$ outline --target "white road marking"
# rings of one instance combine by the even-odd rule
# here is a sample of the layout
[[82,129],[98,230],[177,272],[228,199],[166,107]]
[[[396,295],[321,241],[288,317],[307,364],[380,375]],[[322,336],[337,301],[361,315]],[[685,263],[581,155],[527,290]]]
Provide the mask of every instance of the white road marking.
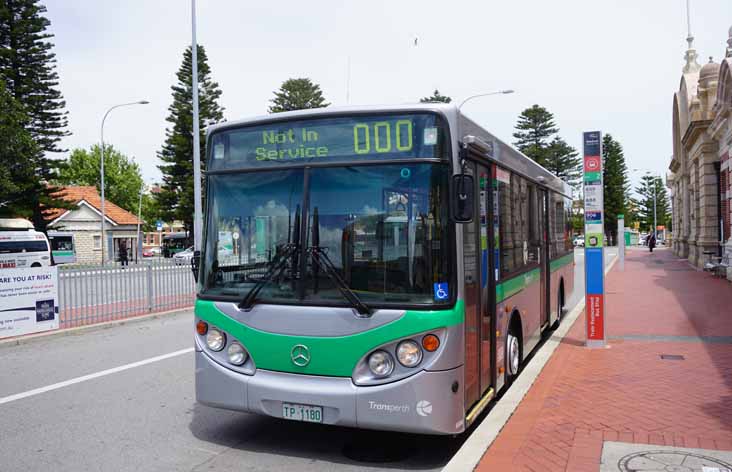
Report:
[[146,365],[192,352],[194,352],[194,347],[188,348],[157,356],[105,370],[71,379],[20,393],[0,398],[0,405],[14,401],[30,397],[69,386],[94,379]]

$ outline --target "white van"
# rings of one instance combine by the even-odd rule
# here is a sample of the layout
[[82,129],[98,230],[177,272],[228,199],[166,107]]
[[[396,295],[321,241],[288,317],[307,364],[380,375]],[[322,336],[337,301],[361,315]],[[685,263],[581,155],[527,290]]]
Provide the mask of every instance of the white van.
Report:
[[30,222],[20,219],[0,219],[0,269],[9,268],[20,268],[50,266],[52,262],[48,240],[44,234],[35,230]]

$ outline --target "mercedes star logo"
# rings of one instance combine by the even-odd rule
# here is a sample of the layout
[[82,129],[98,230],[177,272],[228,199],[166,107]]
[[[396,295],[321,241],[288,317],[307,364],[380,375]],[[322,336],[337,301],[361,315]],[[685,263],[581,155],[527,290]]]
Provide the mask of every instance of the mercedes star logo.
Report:
[[300,367],[303,367],[309,364],[310,360],[310,352],[308,347],[301,344],[297,344],[292,348],[291,353],[291,359],[294,364]]

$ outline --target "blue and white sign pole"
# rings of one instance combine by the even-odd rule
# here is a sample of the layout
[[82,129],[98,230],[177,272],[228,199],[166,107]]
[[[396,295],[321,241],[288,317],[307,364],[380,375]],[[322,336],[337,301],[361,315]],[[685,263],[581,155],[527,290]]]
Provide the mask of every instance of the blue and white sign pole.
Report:
[[602,135],[600,131],[583,132],[583,167],[584,171],[583,176],[585,230],[585,268],[587,347],[594,348],[605,346],[604,316],[604,252],[603,248],[604,234],[603,170],[602,153]]

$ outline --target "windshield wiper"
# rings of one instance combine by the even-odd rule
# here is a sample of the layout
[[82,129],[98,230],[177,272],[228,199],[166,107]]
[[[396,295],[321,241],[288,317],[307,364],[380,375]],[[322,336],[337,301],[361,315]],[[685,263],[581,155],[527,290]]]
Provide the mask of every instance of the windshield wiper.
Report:
[[298,261],[296,256],[300,250],[300,227],[301,223],[300,206],[298,205],[296,209],[294,220],[294,225],[288,230],[292,236],[291,241],[286,244],[283,251],[279,255],[279,259],[273,262],[268,271],[263,278],[256,283],[243,299],[239,305],[239,309],[250,310],[258,294],[264,286],[281,276],[287,268],[287,262],[292,258],[291,276],[293,280],[296,278]]
[[[325,251],[326,248],[319,246],[319,226],[318,207],[313,208],[313,215],[312,222],[313,226],[312,233],[312,240],[313,246],[307,247],[307,253],[315,263],[317,267],[323,269],[327,276],[332,280],[343,295],[358,312],[361,316],[370,316],[372,311],[356,294],[341,277],[338,273],[337,270]],[[317,291],[317,272],[314,267],[315,287]]]
[[279,257],[262,279],[256,282],[255,286],[251,289],[240,303],[238,308],[246,310],[250,310],[257,296],[261,289],[272,281],[280,277],[287,268],[287,263],[293,255],[297,253],[299,245],[294,244],[288,244],[284,247],[284,251],[280,253]]

